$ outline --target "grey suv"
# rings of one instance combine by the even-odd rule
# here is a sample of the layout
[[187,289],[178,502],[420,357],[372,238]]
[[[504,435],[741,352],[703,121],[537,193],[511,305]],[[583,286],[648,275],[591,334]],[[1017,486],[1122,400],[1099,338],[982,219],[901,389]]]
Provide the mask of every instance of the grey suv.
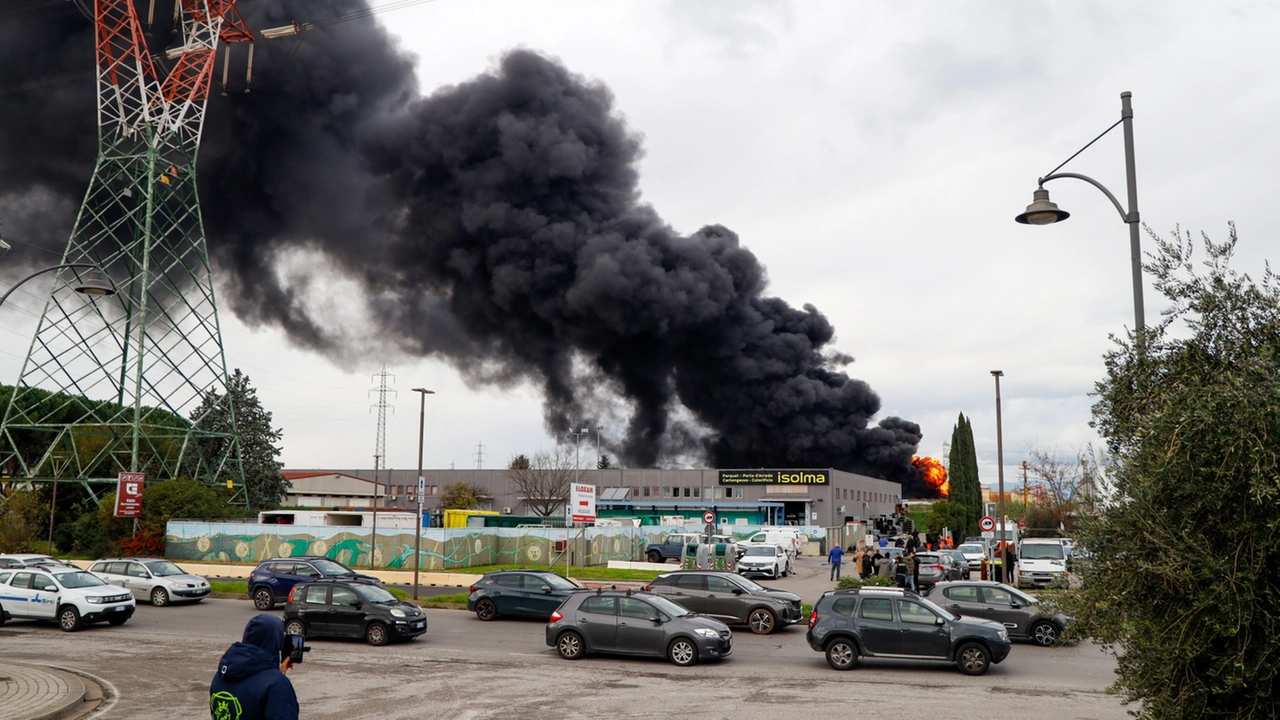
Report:
[[800,596],[784,590],[767,588],[734,573],[722,571],[702,571],[690,570],[666,573],[655,578],[644,590],[657,594],[694,612],[716,618],[726,623],[747,625],[754,634],[770,634],[779,627],[795,624],[802,619]]
[[694,665],[700,658],[725,658],[732,652],[732,633],[726,625],[714,619],[697,615],[674,603],[650,593],[614,590],[571,594],[552,615],[546,629],[546,644],[555,648],[563,658],[573,660],[593,652],[665,657],[678,666]]
[[837,670],[849,670],[856,666],[860,657],[935,660],[955,663],[961,672],[970,675],[983,675],[991,664],[999,663],[1007,657],[1011,647],[1008,634],[1002,625],[988,620],[957,616],[910,591],[893,588],[856,587],[825,592],[814,607],[806,639],[811,648],[824,653],[830,666]]
[[956,614],[987,619],[1002,623],[1011,636],[1029,639],[1041,646],[1049,646],[1058,640],[1072,619],[1051,606],[1042,606],[1039,600],[1023,592],[994,581],[961,581],[957,582],[939,582],[925,594],[929,599]]

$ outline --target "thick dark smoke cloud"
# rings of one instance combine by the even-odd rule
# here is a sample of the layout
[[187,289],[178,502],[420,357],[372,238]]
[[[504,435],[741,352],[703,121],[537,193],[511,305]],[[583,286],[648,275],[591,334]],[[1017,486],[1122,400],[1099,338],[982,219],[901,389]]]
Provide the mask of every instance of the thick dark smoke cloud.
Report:
[[[252,323],[281,326],[296,343],[337,358],[349,353],[351,337],[377,338],[401,351],[444,358],[477,382],[534,381],[543,389],[546,426],[555,436],[621,402],[630,418],[626,436],[614,449],[629,466],[658,466],[693,449],[719,467],[834,467],[895,479],[915,490],[911,458],[921,438],[919,425],[895,417],[870,425],[881,401],[868,385],[838,369],[849,360],[828,347],[835,331],[820,311],[767,296],[766,270],[733,231],[715,224],[683,237],[640,199],[637,168],[641,139],[618,115],[610,90],[533,51],[511,51],[489,73],[420,98],[413,63],[372,20],[321,27],[297,39],[261,43],[254,69],[264,81],[247,93],[214,94],[201,154],[201,188],[210,248],[237,315]],[[59,248],[90,172],[94,149],[92,79],[0,95],[0,215],[6,234]],[[54,74],[80,72],[93,66],[90,25],[69,4],[0,18],[0,89]],[[282,254],[309,252],[363,288],[375,327],[335,328],[307,302],[306,281],[279,271]],[[332,16],[365,6],[361,0],[242,3],[251,25],[258,28]],[[51,209],[47,215],[29,212],[36,201]],[[163,46],[168,30],[157,27],[155,44]]]

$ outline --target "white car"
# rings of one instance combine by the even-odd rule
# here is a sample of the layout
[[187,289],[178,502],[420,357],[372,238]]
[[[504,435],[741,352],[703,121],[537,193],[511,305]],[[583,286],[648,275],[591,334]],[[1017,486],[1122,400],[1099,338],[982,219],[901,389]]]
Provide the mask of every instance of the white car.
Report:
[[970,571],[979,571],[984,558],[986,549],[983,544],[975,543],[964,543],[954,548],[962,553],[968,563]]
[[89,570],[109,582],[128,589],[136,599],[149,601],[157,607],[167,605],[173,602],[197,602],[210,595],[211,588],[209,582],[203,577],[190,574],[168,560],[153,558],[109,558],[94,562]]
[[743,575],[764,575],[775,579],[787,574],[791,571],[791,556],[780,546],[769,544],[758,544],[748,547],[744,554],[738,561],[738,572]]
[[121,625],[128,621],[136,609],[136,604],[131,594],[123,588],[111,585],[92,573],[81,569],[32,567],[0,570],[0,624],[10,619],[27,619],[57,622],[64,631],[71,632],[77,631],[85,624],[105,621],[113,625]]
[[70,568],[76,567],[48,555],[24,553],[20,554],[0,554],[0,569],[27,567],[47,567]]

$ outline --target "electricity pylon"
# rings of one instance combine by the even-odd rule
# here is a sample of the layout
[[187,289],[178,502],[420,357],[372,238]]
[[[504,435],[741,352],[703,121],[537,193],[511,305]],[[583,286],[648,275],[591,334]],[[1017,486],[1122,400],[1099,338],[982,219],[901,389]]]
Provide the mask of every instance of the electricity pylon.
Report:
[[145,472],[149,478],[164,479],[182,475],[239,488],[236,500],[245,501],[242,466],[212,279],[196,188],[196,158],[219,45],[254,40],[231,0],[176,0],[181,45],[165,53],[174,66],[161,76],[149,53],[133,0],[98,0],[94,2],[99,150],[94,172],[62,261],[100,266],[111,278],[117,293],[97,298],[76,293],[82,270],[61,270],[56,276],[0,427],[0,476],[51,480],[55,455],[68,459],[64,475],[88,483],[114,482],[118,471]]

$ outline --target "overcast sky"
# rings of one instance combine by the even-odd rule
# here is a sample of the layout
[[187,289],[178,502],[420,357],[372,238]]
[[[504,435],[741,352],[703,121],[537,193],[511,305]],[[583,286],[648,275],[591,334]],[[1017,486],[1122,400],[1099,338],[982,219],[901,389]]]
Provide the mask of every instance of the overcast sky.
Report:
[[[1134,324],[1127,229],[1102,193],[1080,181],[1060,180],[1047,186],[1071,219],[1048,228],[1017,225],[1012,218],[1029,203],[1037,180],[1120,118],[1120,91],[1133,92],[1139,201],[1143,222],[1162,235],[1178,226],[1222,240],[1234,220],[1242,237],[1236,267],[1257,275],[1277,246],[1264,223],[1280,152],[1274,126],[1280,99],[1276,81],[1280,7],[1254,2],[811,2],[731,1],[638,2],[438,0],[378,16],[417,59],[423,93],[482,74],[509,48],[532,48],[611,88],[630,127],[644,136],[643,198],[682,234],[715,222],[733,229],[769,270],[771,292],[794,306],[812,302],[837,328],[836,348],[857,358],[846,370],[879,392],[885,416],[898,415],[923,426],[920,454],[941,457],[959,412],[972,417],[983,484],[997,481],[994,369],[1001,369],[1006,482],[1033,445],[1069,455],[1096,438],[1089,427],[1091,398],[1112,335]],[[226,311],[222,318],[228,363],[247,372],[284,435],[285,467],[371,467],[377,417],[371,408],[379,357],[345,368],[289,345],[278,330],[247,328]],[[390,467],[411,469],[417,461],[417,386],[437,392],[426,401],[426,467],[476,467],[476,444],[484,443],[484,467],[502,467],[512,455],[550,447],[536,389],[469,388],[447,364],[389,358],[395,413],[388,416],[387,449]],[[1118,127],[1064,169],[1093,176],[1123,199],[1125,188],[1122,136]],[[0,379],[12,383],[32,329],[10,316],[0,346]],[[1166,305],[1146,283],[1149,324]],[[595,462],[594,432],[583,444],[584,464]],[[623,429],[605,426],[604,445]]]

